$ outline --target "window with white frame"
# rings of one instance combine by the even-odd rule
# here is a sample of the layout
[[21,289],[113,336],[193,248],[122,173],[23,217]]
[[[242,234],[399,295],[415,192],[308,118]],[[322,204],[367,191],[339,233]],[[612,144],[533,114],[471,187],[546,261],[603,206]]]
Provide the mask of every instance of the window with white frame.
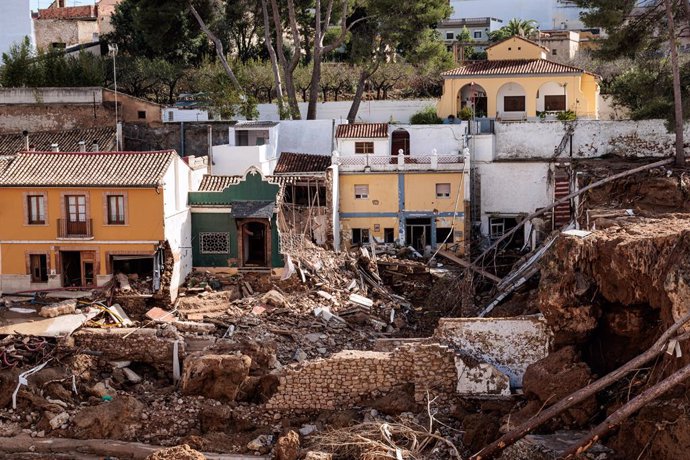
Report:
[[482,37],[482,32],[480,31],[475,31],[474,34],[474,38],[477,39],[481,39]]
[[497,239],[503,236],[505,232],[506,223],[504,218],[490,218],[490,239]]
[[369,188],[368,184],[362,184],[358,185],[354,186],[355,199],[368,199],[369,195]]
[[28,223],[31,225],[40,225],[45,224],[45,199],[44,195],[28,195],[27,199]]
[[438,198],[447,199],[445,198],[450,198],[451,191],[451,187],[450,183],[440,183],[436,184],[436,197]]
[[230,234],[226,232],[204,232],[199,234],[199,246],[201,254],[225,254],[229,253],[230,244]]

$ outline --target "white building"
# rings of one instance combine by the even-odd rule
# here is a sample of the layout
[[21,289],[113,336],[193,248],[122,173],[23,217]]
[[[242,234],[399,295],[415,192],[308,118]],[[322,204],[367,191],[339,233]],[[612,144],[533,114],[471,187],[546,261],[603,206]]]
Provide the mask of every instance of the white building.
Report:
[[473,18],[491,16],[501,19],[506,23],[513,18],[517,18],[525,20],[533,19],[537,21],[540,29],[581,29],[585,27],[579,16],[582,10],[569,0],[450,0],[453,11],[450,19]]
[[33,24],[31,15],[30,0],[10,0],[2,3],[3,8],[3,12],[0,16],[0,55],[8,51],[13,44],[21,42],[24,38],[28,36],[33,44],[34,40]]

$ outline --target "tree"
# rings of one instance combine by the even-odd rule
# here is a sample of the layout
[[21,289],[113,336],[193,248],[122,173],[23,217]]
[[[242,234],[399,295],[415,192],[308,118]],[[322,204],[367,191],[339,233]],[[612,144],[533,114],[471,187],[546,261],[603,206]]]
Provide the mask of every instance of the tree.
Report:
[[323,94],[323,100],[328,101],[328,92],[332,93],[335,101],[338,101],[341,93],[347,92],[351,92],[357,80],[357,77],[350,65],[339,63],[324,63],[322,67],[322,76],[320,84]]
[[[680,66],[677,48],[676,22],[682,19],[689,22],[687,0],[653,0],[640,5],[634,0],[575,0],[578,6],[588,9],[582,16],[586,25],[606,28],[609,37],[602,41],[602,47],[596,54],[606,60],[621,56],[629,57],[638,60],[657,60],[660,52],[670,57],[670,67],[662,66],[670,70],[673,107],[672,118],[675,126],[676,142],[676,165],[685,166],[684,142],[683,138],[684,116]],[[655,106],[662,106],[661,101],[657,101]]]
[[351,19],[355,21],[366,18],[353,27],[349,45],[351,62],[361,65],[360,72],[352,105],[348,114],[348,120],[352,123],[356,118],[368,79],[377,72],[381,65],[391,60],[404,59],[413,64],[419,64],[425,61],[437,59],[437,55],[430,55],[419,51],[420,49],[435,50],[449,56],[444,47],[437,47],[439,42],[431,44],[435,37],[430,31],[438,22],[450,16],[450,6],[446,0],[418,0],[402,2],[398,0],[368,0],[355,11]]
[[31,86],[36,76],[33,69],[34,53],[28,36],[22,42],[13,44],[7,52],[2,54],[3,65],[0,74],[0,85],[4,87],[14,87]]
[[495,31],[489,33],[490,42],[498,42],[514,36],[519,36],[527,38],[533,38],[538,34],[537,21],[532,19],[528,20],[521,20],[517,18],[514,18],[509,20],[507,25]]
[[381,65],[378,71],[370,77],[370,83],[372,88],[376,93],[376,100],[384,100],[388,99],[388,92],[394,88],[401,82],[406,81],[411,76],[414,71],[410,64],[398,63],[388,63]]
[[251,0],[226,1],[224,15],[220,29],[225,30],[228,40],[228,45],[234,48],[237,54],[237,58],[244,64],[252,60],[260,58],[262,45],[261,41],[260,28],[262,14],[259,3]]

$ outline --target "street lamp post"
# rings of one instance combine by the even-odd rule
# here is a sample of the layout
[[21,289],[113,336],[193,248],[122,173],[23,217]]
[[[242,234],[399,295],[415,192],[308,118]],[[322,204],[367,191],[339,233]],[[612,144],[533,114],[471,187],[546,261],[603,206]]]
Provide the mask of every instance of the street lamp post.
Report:
[[113,58],[114,89],[115,93],[115,117],[116,139],[116,149],[118,152],[121,148],[119,140],[119,136],[117,135],[118,127],[118,109],[117,86],[116,58],[118,51],[118,44],[108,44],[109,53]]

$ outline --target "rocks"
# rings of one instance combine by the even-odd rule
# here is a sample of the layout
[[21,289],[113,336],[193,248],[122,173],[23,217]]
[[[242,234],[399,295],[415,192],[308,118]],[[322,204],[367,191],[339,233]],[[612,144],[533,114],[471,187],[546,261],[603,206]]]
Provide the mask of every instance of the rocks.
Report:
[[115,394],[115,390],[111,387],[107,381],[99,382],[88,389],[89,393],[94,396],[98,398],[102,398],[105,396],[111,396]]
[[266,453],[270,448],[274,442],[274,437],[271,435],[261,435],[256,438],[247,444],[247,449],[251,451],[257,451],[262,453]]
[[299,430],[299,433],[303,436],[308,436],[317,431],[317,429],[316,425],[310,424],[305,424],[307,425],[303,425]]
[[53,430],[57,429],[67,422],[69,419],[69,414],[66,412],[62,412],[49,420],[49,424]]
[[185,444],[184,445],[162,449],[146,457],[146,460],[206,460],[207,457]]
[[182,393],[188,395],[201,395],[222,401],[234,401],[236,398],[242,384],[248,376],[252,361],[250,357],[243,355],[223,355],[196,353],[191,355],[185,360],[181,383]]
[[199,422],[202,433],[215,432],[225,432],[229,427],[231,423],[233,414],[232,410],[229,406],[220,404],[219,406],[210,402],[202,407],[199,413]]
[[284,296],[279,292],[275,290],[270,290],[261,297],[261,301],[267,304],[277,308],[281,308],[286,306],[287,302]]
[[114,398],[112,402],[102,403],[96,406],[86,407],[74,416],[73,423],[75,427],[75,436],[79,439],[129,439],[137,434],[142,413],[144,409],[144,405],[136,399],[130,396],[118,396]]
[[39,312],[39,316],[46,318],[53,318],[59,316],[75,313],[77,304],[77,300],[72,299],[50,305],[43,306]]
[[277,442],[276,447],[276,460],[297,460],[299,456],[300,446],[300,439],[298,434],[294,431],[290,431],[285,435],[280,437]]

